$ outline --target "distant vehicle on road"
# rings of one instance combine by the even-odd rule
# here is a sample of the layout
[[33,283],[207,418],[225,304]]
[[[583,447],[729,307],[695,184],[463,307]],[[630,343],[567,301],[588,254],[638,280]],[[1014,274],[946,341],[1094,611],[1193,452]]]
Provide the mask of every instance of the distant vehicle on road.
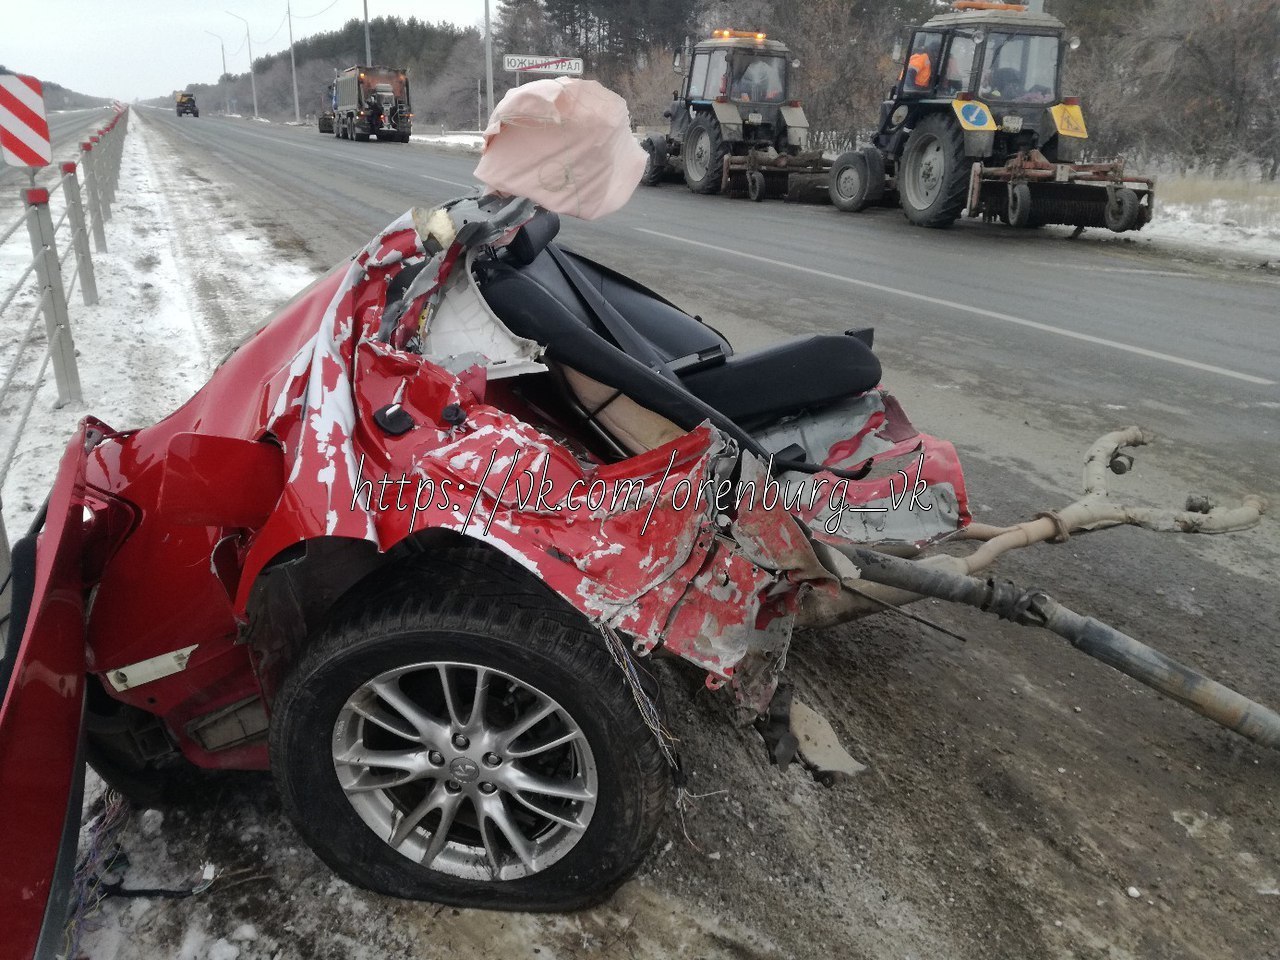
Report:
[[188,93],[182,92],[175,93],[175,107],[177,116],[182,116],[185,114],[189,114],[194,117],[199,117],[199,111],[194,96]]
[[366,141],[372,136],[407,143],[410,137],[413,117],[406,71],[398,68],[356,65],[343,71],[335,81],[335,113],[333,131],[338,138]]
[[336,81],[328,84],[322,99],[317,118],[319,133],[335,133],[334,123],[336,110]]

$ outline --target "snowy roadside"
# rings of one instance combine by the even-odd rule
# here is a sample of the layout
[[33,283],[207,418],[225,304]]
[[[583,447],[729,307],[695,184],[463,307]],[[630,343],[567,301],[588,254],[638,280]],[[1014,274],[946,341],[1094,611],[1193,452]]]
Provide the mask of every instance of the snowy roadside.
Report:
[[[1104,229],[1090,229],[1080,238],[1098,242],[1134,244],[1160,250],[1174,256],[1188,256],[1194,259],[1208,259],[1265,269],[1280,276],[1280,220],[1272,225],[1245,225],[1234,219],[1198,204],[1167,203],[1158,200],[1153,220],[1136,233],[1114,234]],[[1052,227],[1054,231],[1069,236],[1071,228]]]
[[[154,134],[141,122],[133,123],[125,140],[116,209],[108,228],[108,252],[93,256],[100,303],[86,308],[76,294],[69,308],[84,402],[55,409],[56,391],[50,374],[41,385],[3,490],[5,525],[12,535],[25,530],[44,498],[59,459],[80,418],[90,413],[119,430],[148,425],[172,411],[203,383],[226,349],[225,307],[200,295],[179,236],[198,245],[202,262],[223,276],[234,277],[243,291],[253,290],[254,314],[239,316],[243,330],[259,324],[274,306],[284,302],[315,276],[311,269],[282,260],[270,243],[247,229],[208,226],[218,221],[199,194],[184,193],[185,205],[174,204],[170,190],[177,172],[166,169]],[[44,353],[42,335],[27,351],[15,377],[17,385],[0,411],[0,450],[6,450]],[[19,300],[0,327],[0,361],[9,364],[19,336],[15,319],[27,315]],[[6,286],[22,268],[13,257],[0,263],[0,287]]]
[[456,132],[440,134],[412,134],[410,138],[411,142],[427,144],[448,149],[455,152],[479,154],[483,146],[483,136],[479,133],[463,133]]

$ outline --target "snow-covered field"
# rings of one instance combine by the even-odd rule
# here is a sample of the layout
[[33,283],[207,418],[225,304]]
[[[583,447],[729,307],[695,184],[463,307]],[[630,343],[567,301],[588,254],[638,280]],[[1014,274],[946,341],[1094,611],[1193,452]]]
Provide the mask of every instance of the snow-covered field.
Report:
[[1165,177],[1158,182],[1156,219],[1143,230],[1143,234],[1191,245],[1207,247],[1263,262],[1276,261],[1271,269],[1280,271],[1280,183],[1265,183],[1243,179],[1215,179],[1191,177]]
[[441,146],[460,148],[479,153],[483,146],[483,136],[478,133],[456,133],[432,134],[411,134],[411,141]]

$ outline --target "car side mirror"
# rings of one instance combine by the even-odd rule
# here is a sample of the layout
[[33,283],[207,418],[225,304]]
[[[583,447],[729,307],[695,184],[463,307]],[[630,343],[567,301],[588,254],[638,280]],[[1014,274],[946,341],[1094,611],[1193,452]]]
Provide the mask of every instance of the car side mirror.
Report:
[[1074,36],[1069,39],[1067,44],[1069,49],[1073,51],[1077,50],[1081,45],[1081,38],[1078,36]]
[[801,67],[801,61],[798,59],[793,59],[790,63],[791,68],[798,71]]
[[673,71],[676,73],[682,73],[682,59],[681,55],[678,51],[673,57]]

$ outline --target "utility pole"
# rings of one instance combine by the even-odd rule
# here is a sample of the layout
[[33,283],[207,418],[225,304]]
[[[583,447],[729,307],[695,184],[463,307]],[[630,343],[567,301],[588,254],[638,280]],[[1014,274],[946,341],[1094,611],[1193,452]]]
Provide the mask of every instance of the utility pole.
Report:
[[250,65],[251,86],[254,106],[254,116],[256,120],[259,116],[258,103],[256,92],[256,80],[254,75],[252,47],[248,20],[227,10],[226,12],[230,15],[239,20],[245,23],[246,33],[246,39],[248,46]]
[[368,12],[368,0],[364,0],[363,6],[364,8],[364,29],[365,41],[366,65],[372,66],[373,62],[371,52],[370,36]]
[[229,114],[231,112],[230,107],[229,92],[226,86],[227,68],[225,54],[225,45],[220,35],[211,32],[206,30],[207,34],[214,37],[219,40],[222,60],[222,73],[219,80],[219,85],[224,95],[224,111]]
[[494,108],[493,91],[493,59],[489,0],[485,0],[484,15],[485,35],[486,96],[489,115],[492,116]]
[[484,127],[482,111],[481,77],[476,77],[477,91],[477,127],[478,131],[483,131]]
[[301,124],[299,100],[296,73],[296,66],[292,32],[291,9],[291,1],[287,0],[286,11],[286,15],[288,22],[288,31],[290,46],[290,54],[294,103],[295,109],[295,123]]

